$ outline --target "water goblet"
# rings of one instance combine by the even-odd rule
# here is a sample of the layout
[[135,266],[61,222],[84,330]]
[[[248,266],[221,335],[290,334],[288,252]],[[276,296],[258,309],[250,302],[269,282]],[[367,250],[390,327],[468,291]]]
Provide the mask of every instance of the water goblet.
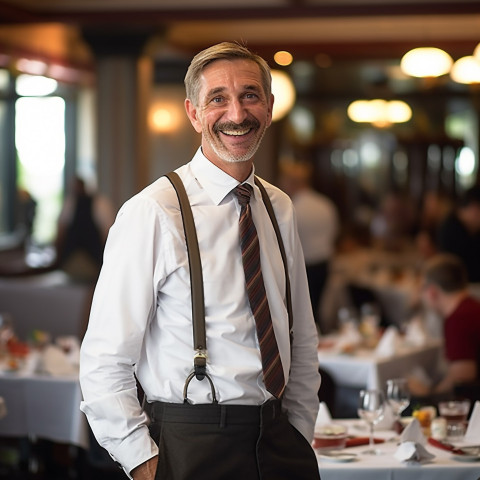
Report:
[[403,378],[397,378],[395,379],[388,379],[386,383],[387,389],[387,396],[388,402],[396,418],[396,421],[400,422],[400,417],[402,412],[407,408],[410,403],[410,392],[409,392],[407,380]]
[[374,442],[374,425],[378,423],[384,416],[385,400],[385,396],[381,390],[375,390],[368,389],[360,391],[358,409],[357,411],[360,418],[366,421],[370,428],[369,437],[369,449],[361,453],[377,455],[383,453],[379,450],[375,449]]

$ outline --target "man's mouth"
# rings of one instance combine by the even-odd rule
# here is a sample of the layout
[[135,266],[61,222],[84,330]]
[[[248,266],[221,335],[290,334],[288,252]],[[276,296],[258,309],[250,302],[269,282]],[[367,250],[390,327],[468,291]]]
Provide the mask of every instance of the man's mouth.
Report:
[[235,130],[230,130],[224,129],[220,130],[223,134],[231,136],[242,136],[247,134],[252,130],[250,127],[249,129]]
[[221,133],[228,136],[232,136],[237,137],[244,136],[248,134],[253,130],[260,127],[258,123],[251,120],[246,120],[240,124],[236,124],[231,122],[223,123],[219,123],[214,126],[214,133]]

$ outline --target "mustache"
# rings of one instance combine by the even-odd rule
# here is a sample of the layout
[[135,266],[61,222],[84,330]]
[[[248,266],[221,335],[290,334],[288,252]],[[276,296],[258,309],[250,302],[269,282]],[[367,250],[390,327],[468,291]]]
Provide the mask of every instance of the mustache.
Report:
[[258,129],[260,126],[260,122],[255,119],[247,119],[239,124],[234,122],[218,122],[214,124],[213,129],[214,132],[217,133],[223,130],[238,131],[248,129]]

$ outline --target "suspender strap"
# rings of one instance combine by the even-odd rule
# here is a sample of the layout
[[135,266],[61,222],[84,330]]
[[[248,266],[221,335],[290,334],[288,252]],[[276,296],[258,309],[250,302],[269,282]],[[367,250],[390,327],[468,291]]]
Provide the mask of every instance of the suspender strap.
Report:
[[288,269],[287,256],[276,217],[269,197],[264,186],[255,175],[255,183],[259,189],[262,195],[262,198],[268,213],[276,235],[284,266],[286,287],[286,299],[289,324],[290,342],[292,345],[293,331],[293,314],[291,296],[291,290]]
[[[174,188],[178,197],[186,241],[190,270],[190,275],[192,307],[193,336],[195,353],[194,358],[194,371],[187,379],[184,389],[184,401],[187,402],[187,390],[190,380],[195,376],[198,380],[202,380],[206,377],[210,384],[214,403],[217,402],[212,381],[206,372],[207,351],[206,342],[205,314],[203,278],[197,235],[190,203],[183,184],[179,176],[174,171],[165,175],[169,180]],[[293,320],[290,283],[289,279],[287,257],[280,231],[270,199],[264,187],[256,176],[255,183],[261,192],[263,200],[275,231],[284,266],[286,287],[286,298],[289,323],[290,344],[292,347],[293,327]]]
[[192,303],[193,336],[195,353],[194,360],[194,373],[198,380],[203,380],[206,373],[206,363],[207,355],[206,342],[205,319],[204,295],[202,269],[196,230],[190,204],[183,183],[176,172],[171,172],[166,175],[172,184],[176,192],[179,201],[185,235],[188,256],[190,268],[190,278]]

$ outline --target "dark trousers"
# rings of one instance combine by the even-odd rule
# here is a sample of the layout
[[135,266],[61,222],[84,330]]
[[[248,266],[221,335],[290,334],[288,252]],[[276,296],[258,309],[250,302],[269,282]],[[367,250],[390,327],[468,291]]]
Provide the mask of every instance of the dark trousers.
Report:
[[147,409],[152,421],[150,428],[151,436],[159,447],[159,456],[158,467],[155,479],[160,480],[297,480],[320,480],[316,456],[306,439],[291,425],[282,411],[280,401],[270,401],[259,407],[253,406],[207,404],[196,405],[155,402]]

